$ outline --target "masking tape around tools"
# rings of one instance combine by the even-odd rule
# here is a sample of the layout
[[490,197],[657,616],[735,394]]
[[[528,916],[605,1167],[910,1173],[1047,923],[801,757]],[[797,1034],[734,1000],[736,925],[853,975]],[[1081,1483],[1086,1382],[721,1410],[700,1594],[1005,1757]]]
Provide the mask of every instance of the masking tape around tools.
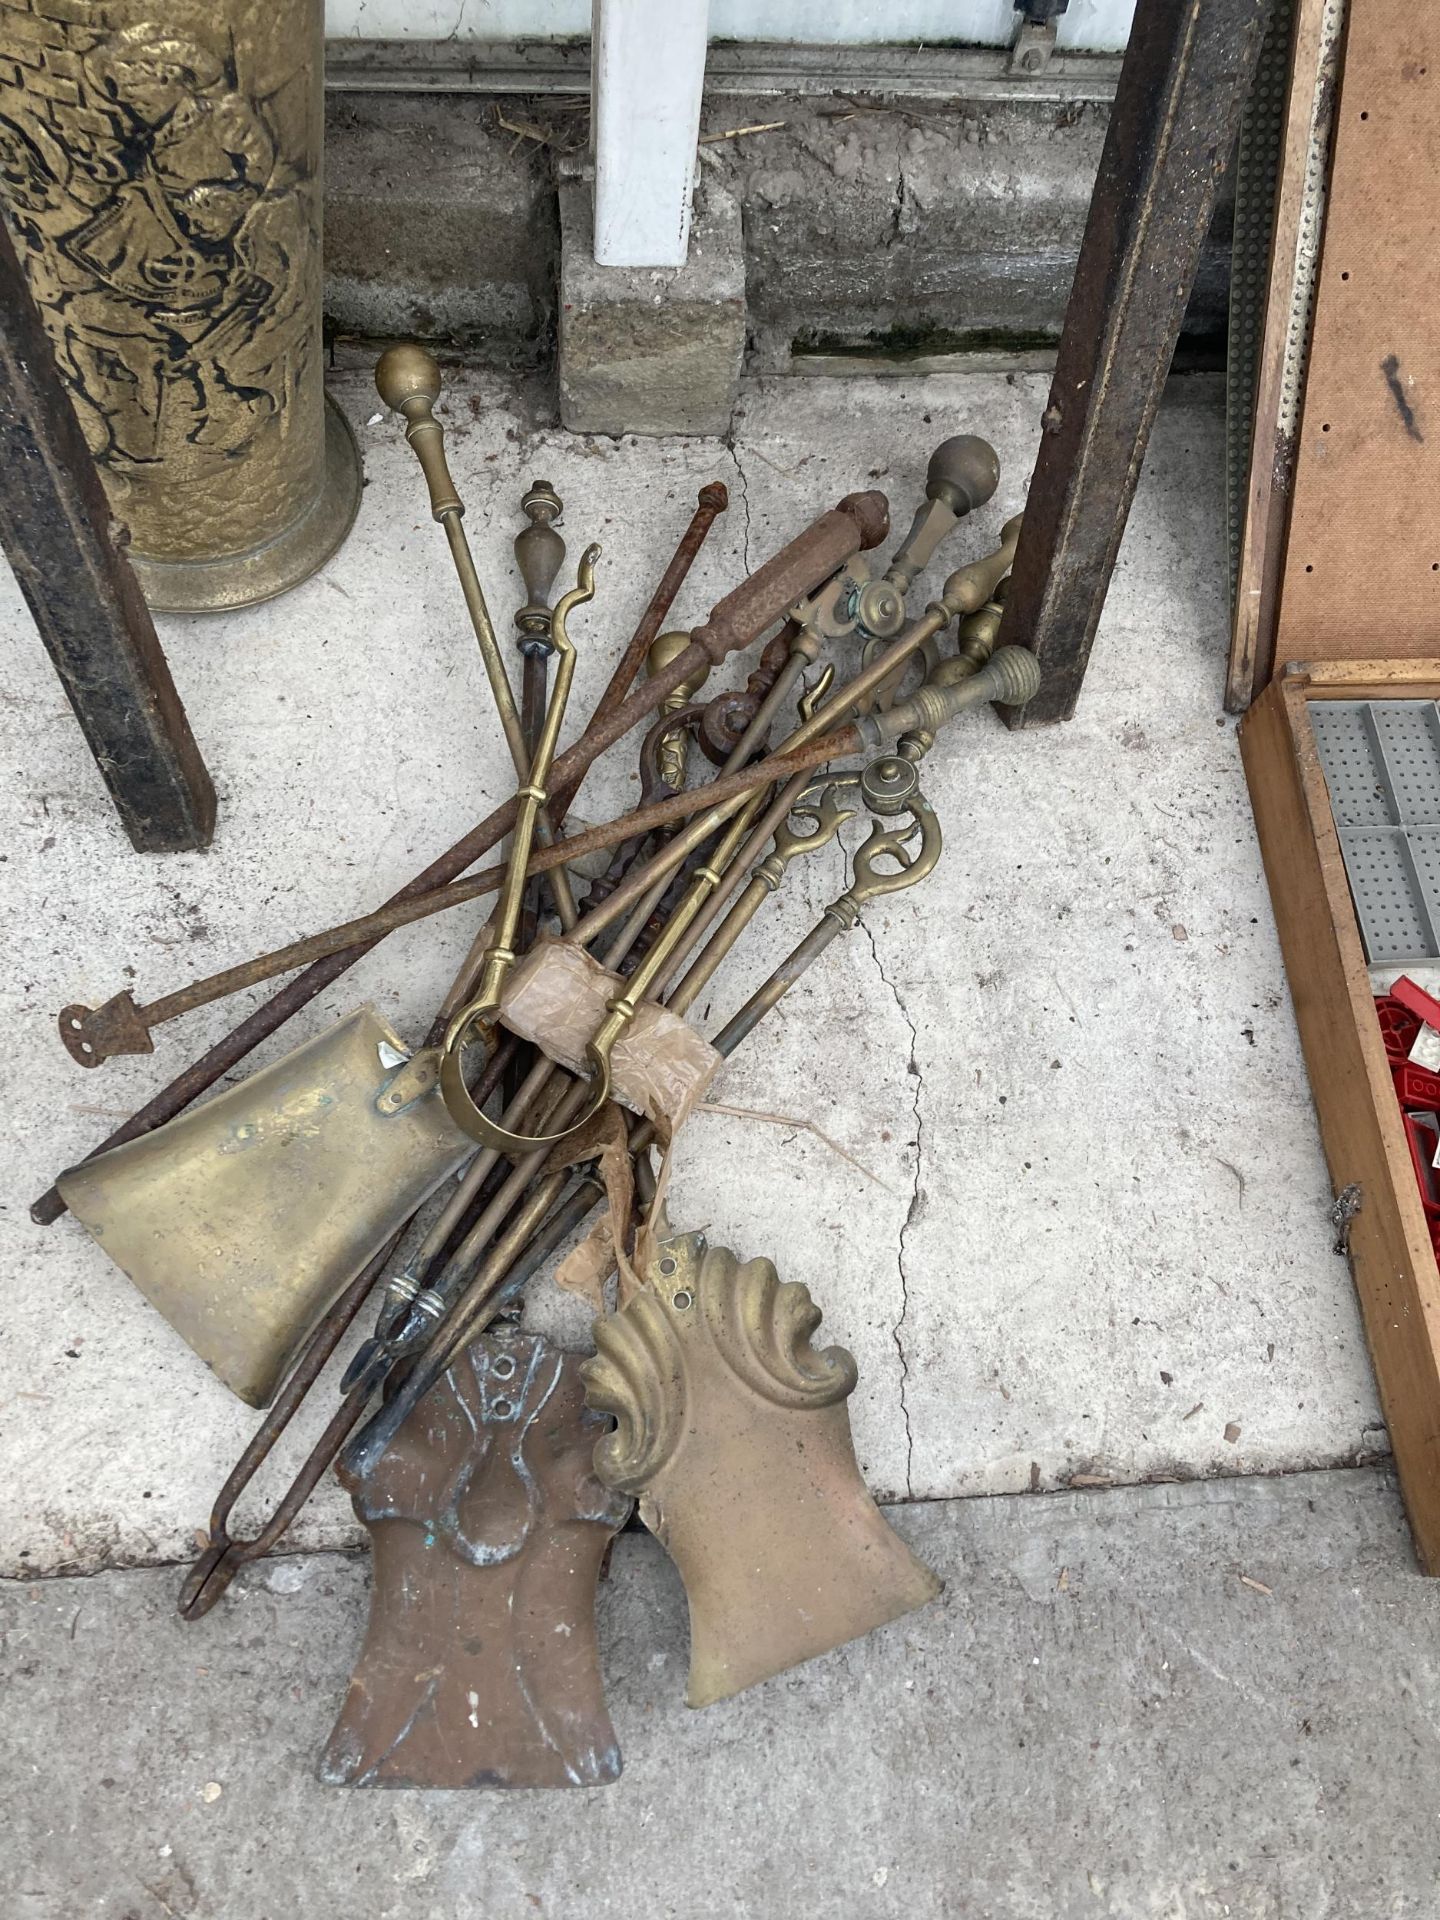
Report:
[[[586,1046],[602,1022],[611,1001],[624,991],[625,982],[572,943],[546,936],[537,942],[506,986],[500,1016],[507,1029],[539,1046],[549,1058],[576,1072],[584,1071]],[[613,1049],[610,1092],[621,1104],[653,1121],[665,1139],[677,1131],[703,1095],[723,1057],[676,1015],[654,1002],[643,1002]]]

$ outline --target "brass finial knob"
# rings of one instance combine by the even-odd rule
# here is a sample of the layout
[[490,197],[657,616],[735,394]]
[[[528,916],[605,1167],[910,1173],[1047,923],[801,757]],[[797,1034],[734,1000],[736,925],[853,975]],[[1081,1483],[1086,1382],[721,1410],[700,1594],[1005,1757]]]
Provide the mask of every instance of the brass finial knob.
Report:
[[1000,472],[998,456],[990,444],[976,435],[958,435],[945,440],[934,452],[927,467],[925,503],[918,510],[908,535],[887,569],[885,578],[904,597],[918,574],[929,564],[943,538],[957,525],[959,520],[988,501],[998,487]]
[[383,402],[403,416],[407,440],[419,460],[429,492],[432,515],[438,520],[462,516],[464,509],[445,460],[443,427],[433,416],[433,407],[440,394],[442,382],[439,367],[431,355],[417,344],[408,343],[388,348],[378,361],[375,372],[376,387]]
[[537,481],[530,486],[520,503],[529,523],[514,539],[514,551],[527,594],[527,604],[516,614],[522,652],[550,653],[550,595],[566,553],[565,543],[553,524],[563,512],[563,502],[548,481]]
[[927,468],[926,493],[929,500],[942,500],[958,515],[975,511],[992,497],[998,487],[1000,475],[999,459],[993,447],[980,436],[959,434],[944,441],[934,452]]
[[376,365],[375,382],[382,401],[393,410],[408,414],[407,403],[422,398],[428,413],[441,393],[442,381],[440,370],[434,358],[418,344],[406,343],[391,347],[384,352]]

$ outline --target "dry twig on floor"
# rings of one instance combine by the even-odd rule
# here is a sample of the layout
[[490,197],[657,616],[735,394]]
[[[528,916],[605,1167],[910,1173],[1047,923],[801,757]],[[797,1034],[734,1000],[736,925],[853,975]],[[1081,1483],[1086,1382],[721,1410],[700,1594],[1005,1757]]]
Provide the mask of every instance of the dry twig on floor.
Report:
[[783,129],[789,124],[782,120],[774,122],[750,124],[701,135],[698,144],[703,145],[733,140],[748,136]]

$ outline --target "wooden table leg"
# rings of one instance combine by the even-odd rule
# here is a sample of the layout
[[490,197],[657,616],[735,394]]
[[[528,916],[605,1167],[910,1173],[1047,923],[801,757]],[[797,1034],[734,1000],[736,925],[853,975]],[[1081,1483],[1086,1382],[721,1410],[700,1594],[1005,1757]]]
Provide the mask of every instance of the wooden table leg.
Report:
[[1270,0],[1141,0],[1123,64],[1068,308],[999,641],[1031,646],[1045,674],[1040,691],[1024,708],[1006,712],[1012,726],[1048,725],[1073,715],[1141,465],[1263,35]]
[[139,852],[203,848],[213,837],[215,793],[184,713],[139,586],[113,535],[109,506],[7,231],[0,222],[0,540],[131,841]]

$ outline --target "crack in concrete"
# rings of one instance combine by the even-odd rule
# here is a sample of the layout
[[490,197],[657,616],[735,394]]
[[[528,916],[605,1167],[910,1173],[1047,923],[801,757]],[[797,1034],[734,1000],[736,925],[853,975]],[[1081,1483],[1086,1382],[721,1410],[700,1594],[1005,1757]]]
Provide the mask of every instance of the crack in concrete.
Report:
[[749,576],[753,570],[751,555],[751,517],[748,476],[741,461],[733,424],[724,437],[724,443],[730,455],[735,471],[741,507],[742,523],[742,546],[745,576]]
[[921,1175],[924,1147],[924,1120],[921,1099],[923,1075],[916,1057],[918,1030],[895,981],[886,972],[873,931],[862,919],[859,924],[864,932],[879,977],[891,995],[911,1038],[906,1070],[913,1080],[912,1111],[914,1120],[912,1188],[905,1217],[900,1228],[897,1252],[897,1267],[901,1297],[900,1313],[890,1328],[900,1365],[899,1401],[906,1437],[905,1498],[913,1498],[913,1467],[914,1437],[907,1395],[910,1365],[902,1333],[909,1309],[909,1292],[906,1259],[908,1235],[917,1217],[922,1199]]

